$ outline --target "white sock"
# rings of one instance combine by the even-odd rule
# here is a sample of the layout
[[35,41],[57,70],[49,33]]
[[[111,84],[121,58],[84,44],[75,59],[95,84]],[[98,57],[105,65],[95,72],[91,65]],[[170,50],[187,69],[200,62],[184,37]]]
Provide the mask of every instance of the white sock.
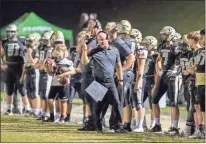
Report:
[[28,104],[26,105],[25,106],[25,110],[28,110],[29,111],[30,109],[30,105]]
[[137,118],[136,121],[136,126],[138,126],[139,125],[140,119]]
[[50,113],[48,112],[46,112],[45,115],[46,116],[50,117]]
[[155,125],[155,120],[151,120],[151,122],[150,127],[154,127]]
[[60,113],[56,113],[55,115],[55,119],[59,119],[60,117]]
[[177,130],[178,126],[178,121],[177,120],[173,120],[172,123],[172,127],[176,128]]
[[132,118],[131,121],[132,125],[134,122],[136,125],[136,119],[134,118]]
[[160,125],[160,118],[154,118],[155,123],[158,125]]
[[12,112],[13,105],[11,104],[7,104],[7,110],[11,110]]
[[39,109],[34,109],[34,113],[37,117],[40,113]]
[[139,121],[139,123],[138,127],[142,128],[143,127],[144,117],[142,120],[142,117]]

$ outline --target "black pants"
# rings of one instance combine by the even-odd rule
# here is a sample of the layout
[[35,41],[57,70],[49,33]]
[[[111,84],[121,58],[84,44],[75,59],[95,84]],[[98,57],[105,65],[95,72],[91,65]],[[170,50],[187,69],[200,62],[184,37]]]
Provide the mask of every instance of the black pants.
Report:
[[200,108],[201,112],[205,112],[205,85],[198,85],[197,88],[197,94],[200,100]]
[[152,109],[152,103],[151,99],[152,101],[151,91],[154,85],[154,77],[146,77],[144,78],[143,79],[143,84],[144,84],[142,89],[143,93],[143,100],[142,98],[143,102],[142,104],[144,105],[144,103],[148,97],[149,99],[150,108]]
[[25,89],[23,83],[20,83],[20,79],[22,74],[22,66],[24,65],[20,64],[16,64],[14,65],[9,65],[5,72],[5,81],[6,85],[7,95],[11,96],[14,92],[15,88],[15,85],[19,91],[19,93],[22,95],[20,96],[25,96]]
[[106,82],[96,79],[96,81],[100,83],[106,87],[107,89],[108,87],[108,91],[102,101],[97,103],[96,106],[95,112],[97,121],[96,122],[97,127],[102,127],[102,125],[101,114],[104,107],[110,105],[108,104],[112,105],[112,112],[114,113],[111,122],[112,122],[111,125],[116,129],[120,127],[122,122],[122,114],[121,116],[122,111],[122,107],[120,103],[119,97],[115,82],[113,80]]
[[178,82],[178,78],[174,76],[170,76],[165,74],[163,74],[161,78],[158,91],[152,98],[152,103],[154,104],[158,104],[161,98],[165,93],[167,90],[167,94],[170,101],[170,106],[172,107],[177,106],[178,102],[178,93],[179,89]]
[[17,84],[15,84],[14,92],[13,99],[13,104],[14,108],[18,108],[18,96],[17,92],[18,88],[17,89]]

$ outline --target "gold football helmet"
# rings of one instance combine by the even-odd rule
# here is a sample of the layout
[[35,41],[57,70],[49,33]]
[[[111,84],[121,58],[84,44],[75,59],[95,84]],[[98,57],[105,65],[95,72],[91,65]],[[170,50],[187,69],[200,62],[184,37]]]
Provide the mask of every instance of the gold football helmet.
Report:
[[36,33],[29,34],[26,38],[25,43],[27,48],[37,49],[40,45],[41,34],[40,36],[40,34],[35,32]]
[[167,41],[177,42],[181,40],[181,35],[180,34],[176,32],[177,33],[173,33],[168,36]]
[[154,36],[147,36],[142,40],[142,44],[143,44],[147,47],[149,51],[157,49],[158,41]]
[[135,42],[138,43],[142,42],[142,33],[137,29],[132,29],[130,32],[130,36],[135,39]]
[[123,34],[130,34],[130,32],[132,28],[131,23],[127,20],[121,20],[117,25],[117,29],[118,33]]
[[43,35],[40,40],[41,45],[50,47],[51,46],[51,42],[50,39],[54,31],[50,30],[46,31],[43,33]]
[[174,34],[176,32],[174,28],[170,26],[167,26],[163,27],[163,28],[160,32],[160,38],[162,41],[166,41],[167,40],[169,35],[172,34]]
[[53,47],[55,43],[59,43],[64,44],[65,42],[63,33],[60,31],[55,31],[54,33],[53,31],[53,35],[52,33],[50,40],[51,40],[51,44]]

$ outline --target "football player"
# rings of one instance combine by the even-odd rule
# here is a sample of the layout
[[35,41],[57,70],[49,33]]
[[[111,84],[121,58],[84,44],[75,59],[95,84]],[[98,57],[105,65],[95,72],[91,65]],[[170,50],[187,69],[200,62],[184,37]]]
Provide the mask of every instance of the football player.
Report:
[[52,79],[52,76],[48,75],[44,66],[44,63],[47,58],[52,58],[52,52],[53,48],[51,47],[51,43],[50,39],[52,34],[53,34],[53,31],[49,30],[43,33],[43,35],[40,40],[39,56],[39,60],[37,64],[38,65],[37,68],[38,68],[40,72],[39,87],[39,93],[41,100],[41,109],[42,107],[41,117],[40,119],[44,121],[47,121],[49,117],[48,108],[48,101],[47,101]]
[[[52,63],[45,63],[45,66],[48,72],[53,75],[52,80],[52,82],[48,97],[50,105],[54,104],[53,103],[53,101],[57,96],[60,100],[60,116],[59,123],[64,123],[67,115],[67,102],[70,97],[70,76],[74,74],[75,74],[75,72],[72,61],[68,60],[68,54],[67,47],[63,44],[58,44],[54,49],[52,53],[52,54],[54,61],[53,60],[49,61]],[[54,114],[52,113],[50,113],[50,118],[53,122],[54,120]]]
[[179,48],[181,52],[180,56],[179,57],[181,72],[183,81],[184,97],[184,98],[187,103],[187,104],[186,108],[188,112],[187,116],[186,123],[185,127],[182,133],[182,137],[183,136],[187,137],[193,134],[194,117],[193,112],[194,114],[194,105],[192,101],[195,96],[195,90],[196,92],[195,83],[195,76],[189,73],[187,70],[189,68],[190,64],[190,60],[192,56],[192,51],[190,47],[188,46],[187,41],[187,34],[183,36],[182,39],[181,43],[179,44]]
[[[123,98],[124,102],[123,107],[123,121],[125,130],[130,131],[131,131],[131,124],[132,110],[130,100],[132,96],[132,84],[134,80],[133,65],[129,67],[131,68],[126,69],[125,70],[123,66],[123,82],[124,80],[123,89]],[[125,42],[129,47],[133,53],[134,56],[135,45],[135,43],[133,40],[130,36],[130,33],[132,29],[131,23],[127,20],[121,20],[117,25],[117,29],[118,35],[121,39],[125,41]]]
[[[157,53],[155,53],[156,48],[157,50],[157,45],[158,43],[156,38],[152,36],[146,36],[143,40],[141,44],[143,45],[137,49],[137,60],[138,68],[137,72],[136,85],[135,87],[137,100],[136,104],[136,108],[139,110],[138,113],[138,118],[139,120],[137,126],[133,131],[136,132],[144,132],[143,123],[145,115],[144,103],[148,96],[150,104],[150,108],[151,106],[151,90],[154,84],[154,80],[155,64],[157,56]],[[153,120],[152,113],[151,114],[151,120]],[[152,123],[151,126],[153,126]]]
[[6,76],[5,75],[6,80],[7,98],[7,109],[6,114],[11,115],[12,115],[12,96],[14,91],[15,83],[22,97],[23,102],[26,110],[26,114],[29,114],[30,112],[30,107],[28,99],[26,95],[24,86],[22,82],[23,80],[24,59],[24,54],[25,48],[21,42],[17,39],[17,26],[13,24],[10,24],[6,29],[7,37],[7,41],[3,46],[3,51],[4,51],[1,56],[3,60],[4,55],[5,56],[5,60],[6,61],[2,61],[1,68],[5,70]]
[[39,54],[38,49],[40,45],[40,41],[41,35],[38,33],[31,33],[33,34],[29,34],[26,38],[26,42],[25,40],[26,46],[25,61],[24,73],[26,74],[26,84],[27,94],[30,100],[31,100],[31,104],[33,111],[33,113],[35,117],[39,117],[40,115],[40,106],[39,87],[39,80],[40,76],[39,71],[36,66],[38,65],[36,65],[39,60]]
[[161,98],[167,90],[167,94],[170,101],[172,126],[170,128],[168,132],[172,134],[178,134],[179,132],[178,126],[179,116],[179,109],[177,104],[178,96],[177,74],[177,67],[175,62],[179,53],[177,44],[172,41],[168,39],[169,35],[176,33],[175,29],[169,26],[167,26],[162,29],[161,34],[166,42],[165,44],[160,47],[159,51],[159,55],[157,59],[158,72],[160,70],[162,71],[156,73],[160,75],[156,77],[154,89],[158,90],[153,93],[152,102],[152,108],[154,113],[155,125],[149,130],[152,132],[157,132],[163,130],[161,129],[160,120],[160,109],[158,104]]
[[204,136],[204,124],[203,120],[204,116],[202,117],[201,111],[203,114],[205,110],[205,105],[204,101],[205,95],[205,80],[204,82],[205,76],[205,58],[204,60],[205,54],[205,48],[202,48],[200,44],[201,37],[199,32],[197,31],[192,31],[194,32],[190,32],[187,37],[188,39],[188,45],[193,49],[192,64],[190,68],[188,69],[189,73],[194,74],[195,76],[195,84],[197,88],[197,94],[194,98],[194,107],[197,120],[195,120],[196,129],[195,133],[191,136],[188,138],[203,138]]

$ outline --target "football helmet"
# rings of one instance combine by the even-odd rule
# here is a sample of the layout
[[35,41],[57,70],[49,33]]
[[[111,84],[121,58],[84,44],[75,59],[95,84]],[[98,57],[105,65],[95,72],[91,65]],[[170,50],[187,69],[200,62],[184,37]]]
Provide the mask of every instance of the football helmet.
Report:
[[168,36],[167,41],[178,42],[180,41],[182,36],[178,33],[176,32],[177,33],[173,33]]
[[147,47],[149,51],[154,50],[156,50],[157,49],[158,41],[154,36],[147,36],[142,40],[142,44],[146,46]]
[[121,20],[117,25],[117,29],[118,33],[123,34],[130,34],[130,32],[132,28],[131,23],[127,20]]
[[26,47],[29,48],[36,49],[40,46],[40,42],[41,36],[40,34],[35,32],[36,33],[32,33],[27,36],[25,40]]
[[46,46],[51,47],[51,43],[50,39],[54,31],[50,30],[44,32],[42,38],[41,36],[40,42],[42,46]]
[[173,27],[169,26],[167,26],[163,27],[163,28],[160,32],[160,37],[161,41],[166,41],[167,40],[169,35],[176,33],[175,29]]
[[6,34],[8,39],[11,40],[16,38],[17,36],[17,31],[18,29],[16,25],[14,24],[10,24],[6,29]]
[[64,36],[62,32],[60,31],[54,31],[56,32],[52,32],[54,33],[52,34],[50,39],[51,41],[51,46],[54,46],[55,42],[56,43],[64,44],[65,42]]
[[142,42],[142,33],[137,29],[132,29],[130,32],[130,36],[135,39],[135,42],[138,43]]

